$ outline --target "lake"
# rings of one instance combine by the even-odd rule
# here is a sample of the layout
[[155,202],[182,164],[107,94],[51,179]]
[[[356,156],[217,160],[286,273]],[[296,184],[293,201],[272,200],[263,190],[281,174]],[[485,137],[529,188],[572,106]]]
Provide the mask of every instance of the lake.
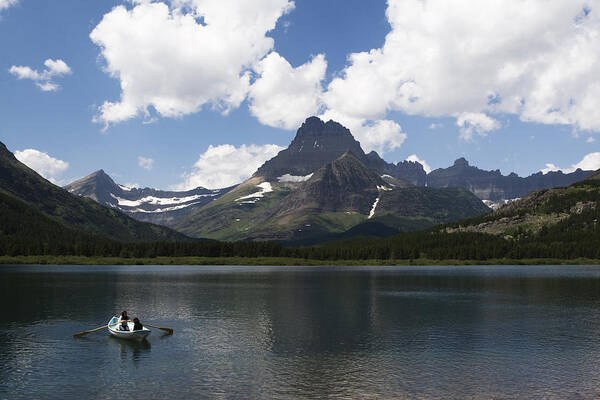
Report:
[[[1,266],[0,271],[0,399],[116,399],[280,398],[519,399],[595,399],[600,397],[600,268],[591,266],[371,267],[230,267],[148,266]],[[106,324],[110,317],[125,309],[145,323],[174,328],[173,336],[154,329],[147,342],[133,343],[110,337],[106,329],[75,339],[72,334]]]

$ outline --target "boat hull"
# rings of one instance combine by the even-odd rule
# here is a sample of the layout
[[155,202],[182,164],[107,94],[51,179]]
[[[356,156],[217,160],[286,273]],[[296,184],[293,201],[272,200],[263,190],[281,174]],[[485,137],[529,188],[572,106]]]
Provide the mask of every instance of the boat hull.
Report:
[[119,321],[119,317],[113,317],[108,323],[108,329],[110,334],[114,337],[121,339],[127,340],[140,341],[145,340],[151,331],[145,327],[141,330],[133,331],[133,323],[128,321],[129,331],[122,331],[118,329],[120,324],[116,323]]

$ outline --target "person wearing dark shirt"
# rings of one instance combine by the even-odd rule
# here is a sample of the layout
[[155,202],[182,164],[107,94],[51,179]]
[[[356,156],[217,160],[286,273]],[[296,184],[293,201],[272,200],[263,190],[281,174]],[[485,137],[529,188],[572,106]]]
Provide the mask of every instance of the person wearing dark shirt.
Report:
[[120,330],[123,331],[129,331],[128,320],[130,320],[130,319],[127,314],[127,311],[123,311],[121,315],[121,321]]
[[134,324],[133,331],[142,330],[143,328],[143,326],[137,317],[133,319]]

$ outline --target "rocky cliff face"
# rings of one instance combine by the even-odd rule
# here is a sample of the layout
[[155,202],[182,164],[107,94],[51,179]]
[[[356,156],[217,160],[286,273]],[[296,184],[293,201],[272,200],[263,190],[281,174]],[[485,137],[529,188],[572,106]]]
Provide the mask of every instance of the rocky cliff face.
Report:
[[388,184],[374,172],[368,168],[351,152],[346,152],[337,159],[319,168],[306,183],[302,185],[284,200],[279,207],[278,213],[290,213],[301,214],[306,207],[310,207],[319,213],[326,212],[355,212],[368,215],[379,192],[383,188],[387,188]]
[[321,167],[334,161],[347,152],[352,153],[361,163],[379,175],[389,175],[399,180],[413,185],[424,186],[426,175],[421,164],[407,161],[396,164],[386,162],[374,151],[366,154],[347,128],[334,121],[325,122],[316,117],[310,117],[299,128],[295,137],[287,149],[281,151],[278,155],[261,166],[254,175],[262,177],[268,180],[277,180],[285,176],[304,177],[314,172]]
[[430,187],[462,187],[469,190],[482,200],[488,200],[492,202],[499,202],[523,197],[535,190],[566,186],[586,178],[590,171],[583,171],[579,169],[573,173],[567,174],[560,172],[551,172],[545,175],[540,172],[524,178],[512,173],[506,176],[502,175],[499,170],[486,171],[470,165],[465,158],[459,158],[451,167],[444,169],[436,169],[426,176],[426,184]]
[[263,164],[254,175],[263,177],[267,180],[276,180],[284,175],[297,176],[304,176],[308,175],[324,165],[333,161],[349,150],[361,160],[366,160],[366,156],[361,147],[359,142],[355,140],[350,131],[337,122],[332,121],[324,122],[316,117],[309,117],[302,125],[288,148],[280,152],[277,156]]

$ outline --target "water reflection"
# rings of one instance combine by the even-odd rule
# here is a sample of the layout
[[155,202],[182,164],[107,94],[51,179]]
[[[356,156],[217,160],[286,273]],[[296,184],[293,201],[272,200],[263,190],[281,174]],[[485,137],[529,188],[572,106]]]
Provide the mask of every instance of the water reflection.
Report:
[[[600,360],[600,269],[591,267],[517,268],[295,268],[85,267],[0,268],[0,298],[5,306],[0,309],[0,383],[0,398],[48,398],[49,387],[60,386],[64,397],[108,398],[115,394],[151,398],[178,397],[333,398],[405,397],[410,398],[570,398],[578,394],[587,399],[600,396],[600,373],[595,367]],[[146,323],[175,328],[172,337],[154,329],[147,342],[138,343],[110,337],[105,330],[74,341],[72,333],[94,327],[125,308]],[[103,385],[110,389],[97,391]]]
[[[131,358],[134,361],[139,361],[142,357],[143,353],[150,352],[151,348],[151,344],[148,340],[136,341],[127,340],[116,338],[111,336],[108,339],[109,344],[113,347],[120,349],[121,359],[123,360]],[[149,357],[149,355],[145,355],[145,359]]]

